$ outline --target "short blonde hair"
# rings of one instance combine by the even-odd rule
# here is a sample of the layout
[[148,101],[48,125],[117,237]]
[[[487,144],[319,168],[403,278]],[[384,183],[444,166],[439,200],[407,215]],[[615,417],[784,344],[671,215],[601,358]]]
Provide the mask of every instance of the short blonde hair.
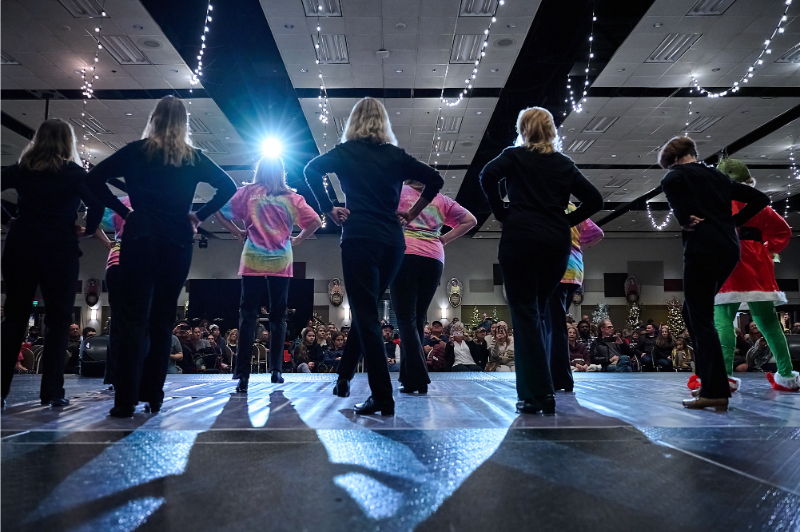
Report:
[[346,123],[342,137],[342,143],[351,140],[365,140],[376,143],[397,145],[397,140],[393,133],[387,111],[381,102],[373,98],[365,97],[354,106]]
[[557,151],[557,134],[553,116],[550,112],[543,108],[539,107],[531,107],[520,111],[517,121],[516,127],[522,146],[530,150],[536,150],[543,154],[552,153]]

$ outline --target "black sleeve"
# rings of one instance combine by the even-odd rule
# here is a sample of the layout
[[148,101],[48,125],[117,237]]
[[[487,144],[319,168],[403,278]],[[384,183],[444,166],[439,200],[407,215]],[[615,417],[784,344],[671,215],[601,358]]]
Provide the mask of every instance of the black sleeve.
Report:
[[430,202],[434,199],[444,185],[444,181],[439,172],[428,165],[418,160],[401,149],[403,162],[406,170],[407,179],[412,179],[424,184],[425,186],[420,196],[426,199]]
[[481,171],[479,177],[481,188],[488,201],[492,212],[496,219],[502,223],[508,215],[508,211],[500,193],[500,184],[501,180],[506,179],[511,171],[510,166],[510,162],[503,152],[500,155],[488,163]]
[[690,195],[686,189],[681,174],[675,170],[670,170],[662,180],[661,185],[670,207],[678,222],[682,226],[690,223],[691,209],[692,205]]
[[574,182],[571,192],[582,204],[575,210],[566,215],[570,226],[575,226],[589,218],[603,208],[603,200],[602,196],[595,186],[591,184],[588,180],[573,163]]
[[327,213],[333,210],[334,205],[326,193],[322,177],[328,173],[335,173],[336,148],[311,160],[304,169],[305,180],[316,199],[321,213]]
[[205,182],[217,190],[214,196],[202,208],[196,212],[196,216],[202,221],[204,220],[224,206],[236,192],[236,185],[226,172],[224,171],[204,154],[200,151],[198,160],[195,165],[203,172],[200,181]]
[[88,175],[87,184],[90,192],[106,206],[125,219],[130,211],[113,193],[108,187],[107,181],[113,178],[117,178],[124,177],[125,170],[131,162],[129,154],[133,148],[129,145],[118,151],[102,161],[92,168]]
[[76,167],[76,180],[77,192],[87,209],[87,214],[85,231],[87,235],[94,234],[103,218],[104,210],[104,205],[90,190],[87,184],[86,173],[82,167]]
[[[15,164],[2,169],[0,176],[0,185],[3,191],[11,189],[16,189],[18,172],[18,164]],[[2,203],[2,209],[0,212],[0,222],[4,225],[8,225],[15,216],[7,209],[7,205],[10,209],[8,202],[4,201]]]
[[770,205],[770,200],[768,196],[754,188],[740,183],[731,181],[731,196],[734,200],[746,203],[745,207],[733,216],[735,222],[737,226],[742,226],[763,209]]

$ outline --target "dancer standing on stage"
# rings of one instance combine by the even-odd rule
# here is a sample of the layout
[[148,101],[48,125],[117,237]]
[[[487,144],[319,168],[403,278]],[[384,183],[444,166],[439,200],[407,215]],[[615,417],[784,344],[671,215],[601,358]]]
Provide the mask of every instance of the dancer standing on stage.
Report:
[[[269,303],[269,365],[272,383],[284,383],[281,375],[286,328],[287,299],[290,279],[293,275],[293,248],[314,233],[321,225],[321,219],[300,194],[287,186],[285,168],[280,158],[265,156],[258,162],[253,182],[239,189],[227,205],[215,217],[244,244],[238,274],[242,276],[239,329],[240,337],[232,379],[239,379],[236,392],[247,392],[251,366],[251,353],[262,294],[266,287]],[[297,237],[291,237],[294,225],[298,225],[302,230]],[[230,220],[243,220],[246,229],[241,229]]]
[[[77,151],[75,135],[71,126],[58,118],[41,123],[32,141],[24,150],[19,162],[2,170],[2,190],[15,189],[18,196],[17,217],[10,222],[2,257],[2,271],[6,287],[5,314],[2,324],[2,405],[9,392],[15,366],[26,331],[37,286],[41,291],[46,310],[45,321],[45,343],[42,355],[40,400],[43,405],[64,406],[70,403],[65,397],[63,376],[68,339],[75,299],[75,287],[79,274],[79,260],[81,253],[77,238],[93,235],[103,215],[102,204],[90,192],[85,180],[86,174]],[[85,230],[75,224],[81,200],[88,207],[88,213]]]
[[[235,183],[204,154],[190,145],[188,134],[188,115],[182,100],[168,96],[161,99],[151,115],[142,140],[130,143],[97,165],[89,175],[89,184],[103,202],[126,221],[120,256],[120,268],[122,286],[121,301],[120,345],[114,408],[109,413],[116,417],[131,417],[139,400],[148,402],[147,410],[158,413],[163,401],[163,386],[168,368],[172,329],[178,298],[186,280],[191,262],[193,238],[201,222],[222,207],[236,191]],[[196,187],[202,181],[218,190],[213,198],[195,214],[191,212]],[[122,204],[106,185],[106,180],[124,176],[130,199],[131,209]]]
[[[572,302],[573,297],[582,284],[584,275],[583,250],[597,244],[604,236],[603,231],[589,218],[571,228],[571,249],[567,269],[558,287],[551,298],[546,317],[547,335],[550,348],[550,370],[555,390],[573,391],[574,385],[570,360],[570,352],[566,314]],[[567,209],[567,214],[574,211],[578,208],[570,202]]]
[[[406,249],[400,270],[391,285],[390,294],[400,333],[401,351],[399,380],[403,385],[399,390],[403,393],[426,393],[430,381],[427,371],[426,358],[422,345],[427,311],[439,285],[444,263],[444,246],[468,232],[477,224],[476,218],[467,210],[450,198],[438,193],[413,222],[406,225],[404,233]],[[401,212],[408,211],[419,199],[424,186],[420,183],[408,180],[402,189],[399,208]],[[441,228],[445,225],[453,229],[441,236]]]
[[[736,340],[734,321],[740,306],[748,309],[777,362],[778,374],[767,373],[767,379],[775,389],[785,391],[800,391],[799,373],[793,370],[787,340],[774,307],[787,302],[785,294],[779,290],[775,277],[773,257],[784,250],[791,238],[791,228],[782,217],[768,206],[739,228],[739,235],[741,254],[739,262],[715,298],[714,317],[722,348],[729,380],[738,388],[739,380],[733,377],[733,364]],[[717,169],[736,182],[755,188],[755,181],[744,162],[732,159],[723,159]],[[740,211],[744,205],[734,200],[733,205],[734,212]]]
[[[394,415],[394,402],[379,318],[379,302],[400,268],[404,256],[405,244],[400,217],[408,224],[433,200],[443,185],[443,179],[435,170],[399,149],[385,107],[377,100],[365,97],[355,105],[346,124],[341,144],[310,161],[305,170],[306,179],[317,199],[323,212],[328,212],[337,224],[344,224],[341,243],[343,275],[353,315],[353,325],[338,370],[339,378],[333,392],[341,397],[349,397],[349,385],[362,352],[365,356],[372,396],[364,403],[355,406],[357,414],[371,414],[379,411],[384,415]],[[337,173],[347,200],[347,209],[334,207],[326,193],[322,179],[325,173]],[[423,183],[425,187],[416,203],[406,212],[397,212],[403,182],[409,179]]]
[[[558,151],[555,125],[551,113],[543,108],[533,107],[520,112],[517,122],[520,146],[507,148],[483,169],[480,176],[481,185],[496,219],[503,224],[498,256],[512,318],[515,344],[515,369],[517,377],[518,409],[525,413],[543,412],[550,414],[555,412],[554,390],[549,361],[549,344],[544,326],[548,305],[567,269],[571,246],[571,227],[581,223],[602,208],[602,196],[577,168],[572,160]],[[581,201],[581,207],[565,215],[571,194]],[[504,178],[510,202],[507,207],[502,198],[499,185]],[[568,342],[565,329],[562,342]]]
[[[714,325],[714,298],[739,261],[739,240],[735,228],[744,224],[769,204],[769,198],[755,189],[733,181],[717,170],[697,162],[697,149],[694,141],[688,137],[674,137],[659,152],[659,163],[662,168],[670,170],[662,180],[661,185],[676,218],[683,228],[684,262],[684,295],[683,316],[695,346],[696,362],[696,374],[703,383],[697,398],[683,401],[684,407],[695,409],[710,407],[726,409],[730,392],[720,340]],[[732,211],[732,200],[748,204],[735,214]]]

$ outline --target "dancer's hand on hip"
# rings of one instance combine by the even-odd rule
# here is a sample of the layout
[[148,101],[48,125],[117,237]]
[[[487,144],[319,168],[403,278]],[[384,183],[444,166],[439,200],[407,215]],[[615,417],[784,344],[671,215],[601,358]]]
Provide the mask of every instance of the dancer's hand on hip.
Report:
[[683,230],[688,231],[694,231],[694,228],[701,222],[705,220],[694,215],[690,215],[690,221],[689,223],[682,226]]
[[196,234],[201,223],[200,219],[197,217],[195,213],[190,213],[189,212],[188,217],[193,229],[193,233]]

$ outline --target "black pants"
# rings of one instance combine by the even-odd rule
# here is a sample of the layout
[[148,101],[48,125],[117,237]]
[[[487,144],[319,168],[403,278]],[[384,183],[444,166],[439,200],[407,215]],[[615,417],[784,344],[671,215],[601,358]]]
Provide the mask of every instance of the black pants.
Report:
[[550,372],[555,390],[568,390],[573,388],[574,384],[570,365],[566,318],[567,310],[571,304],[573,296],[581,285],[572,283],[560,283],[550,298],[546,318],[546,328],[547,345],[549,345]]
[[192,256],[192,244],[177,244],[160,237],[131,238],[126,234],[121,247],[120,262],[122,284],[120,337],[115,388],[115,405],[125,408],[136,405],[138,401],[163,402],[163,388],[168,368],[173,325],[176,315],[177,301],[188,275]]
[[6,398],[9,392],[14,370],[27,327],[37,286],[40,287],[46,313],[45,318],[44,348],[42,354],[40,400],[47,401],[64,397],[64,374],[69,332],[75,300],[75,286],[78,279],[80,252],[76,242],[74,247],[47,246],[40,241],[28,239],[24,230],[14,227],[9,231],[2,257],[2,271],[6,288],[6,297],[4,305],[5,317],[0,328],[0,349],[2,356],[2,397]]
[[450,371],[455,372],[480,372],[484,370],[478,365],[474,364],[466,365],[462,364],[457,365],[453,365]]
[[566,270],[569,250],[560,250],[536,244],[517,243],[500,243],[498,256],[512,319],[514,332],[516,384],[519,400],[530,400],[538,396],[553,394],[554,390],[549,361],[549,346],[546,335],[547,328],[545,323],[549,300],[557,288]]
[[684,255],[684,295],[683,316],[691,337],[695,344],[696,372],[701,381],[700,397],[713,398],[731,397],[730,390],[727,379],[727,374],[721,344],[714,323],[714,298],[739,261],[739,247],[720,251],[712,255]]
[[270,341],[268,363],[270,371],[281,371],[283,362],[283,355],[286,332],[286,318],[288,294],[290,277],[264,276],[242,276],[240,307],[239,336],[239,342],[233,375],[233,379],[248,378],[251,370],[251,352],[255,337],[256,322],[265,287],[268,293],[269,307],[269,323]]
[[351,239],[341,242],[344,280],[353,316],[351,330],[338,369],[341,378],[352,379],[362,352],[365,357],[369,383],[373,398],[378,401],[389,401],[392,396],[392,388],[381,329],[379,304],[384,293],[394,279],[401,265],[404,254],[404,248],[384,245],[379,243],[361,239]]
[[421,344],[424,333],[424,325],[427,320],[427,311],[439,285],[444,264],[435,259],[416,255],[405,254],[400,269],[391,285],[391,299],[399,329],[401,344],[401,353],[399,381],[411,388],[431,383],[427,371],[426,357]]
[[109,384],[114,385],[117,373],[117,364],[119,356],[121,311],[120,306],[120,301],[123,284],[119,265],[115,265],[108,268],[105,275],[107,290],[107,299],[110,309],[111,317],[108,327],[108,346],[104,378],[104,384]]

